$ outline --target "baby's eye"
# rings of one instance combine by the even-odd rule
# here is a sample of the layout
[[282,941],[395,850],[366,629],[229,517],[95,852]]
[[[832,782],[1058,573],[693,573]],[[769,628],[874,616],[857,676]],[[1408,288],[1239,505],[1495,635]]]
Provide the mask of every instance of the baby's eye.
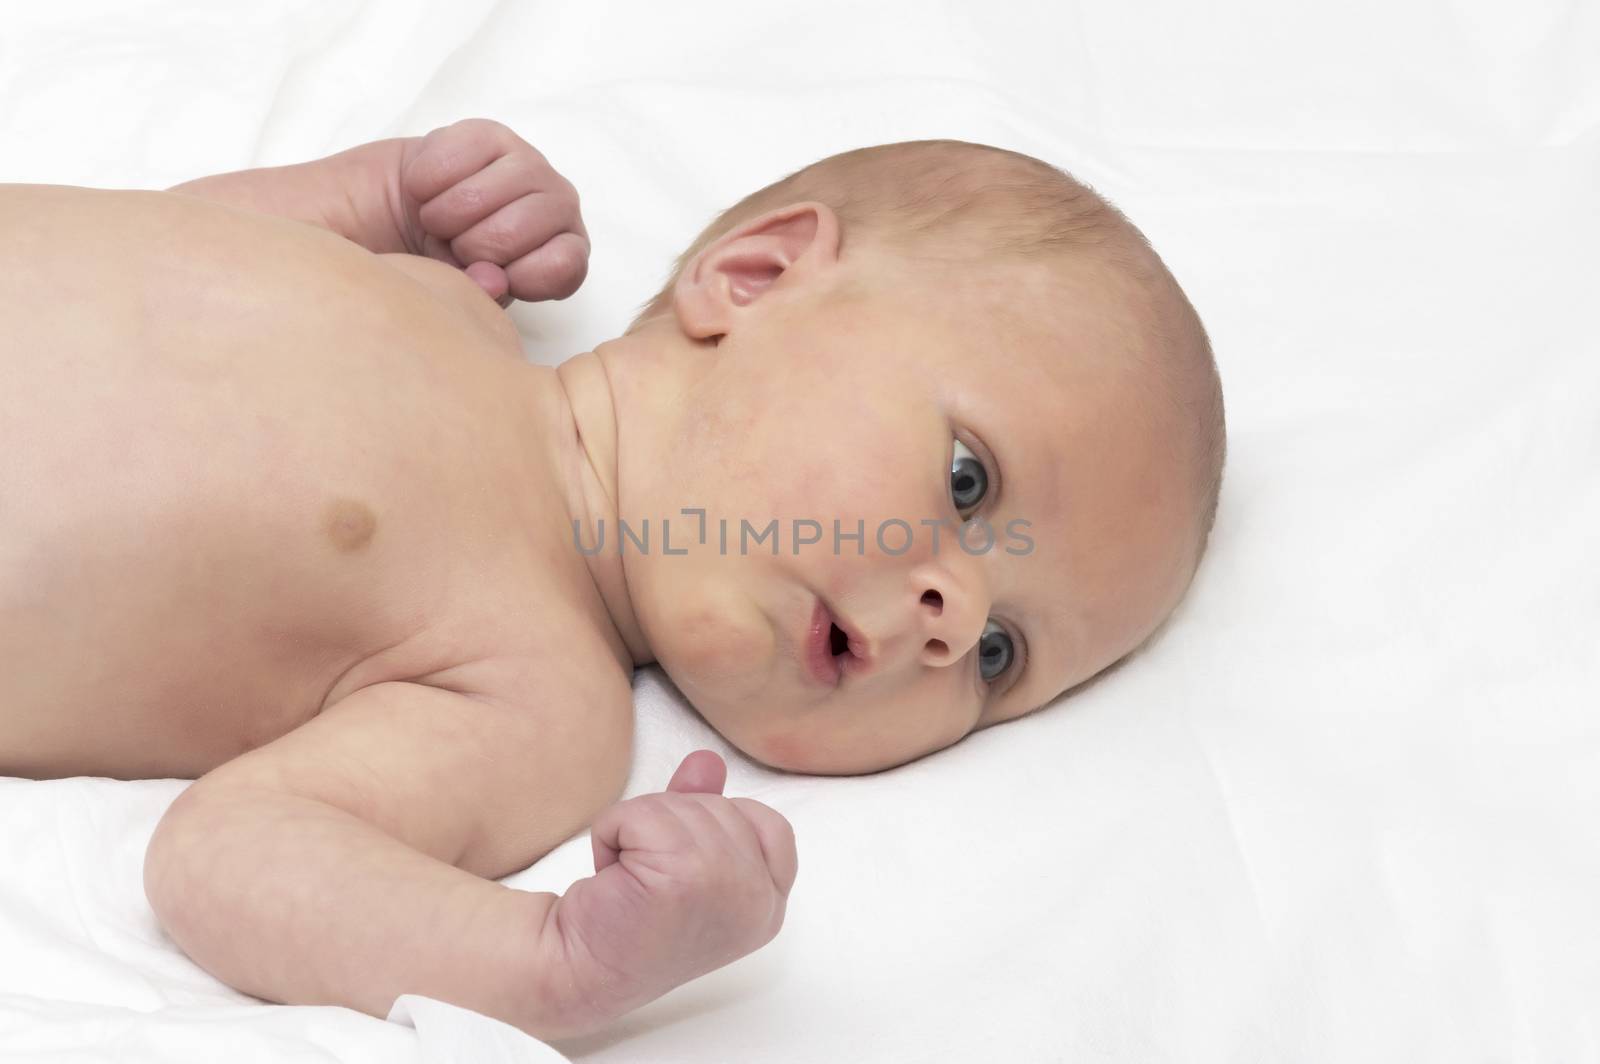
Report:
[[999,625],[990,619],[986,624],[979,643],[979,667],[980,675],[985,682],[991,682],[1004,674],[1011,664],[1014,656],[1014,648],[1010,635]]
[[968,511],[975,509],[984,499],[988,485],[988,475],[981,461],[957,438],[954,443],[950,478],[951,494],[958,511],[965,521]]

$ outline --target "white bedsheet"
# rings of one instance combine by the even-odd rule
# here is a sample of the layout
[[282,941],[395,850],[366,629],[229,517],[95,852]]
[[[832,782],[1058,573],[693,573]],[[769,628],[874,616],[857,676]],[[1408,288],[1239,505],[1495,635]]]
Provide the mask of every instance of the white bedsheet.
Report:
[[[1227,388],[1232,456],[1210,557],[1180,614],[1153,647],[1061,704],[905,768],[865,779],[807,779],[762,771],[712,735],[653,670],[638,677],[639,740],[629,795],[659,788],[684,752],[708,745],[730,760],[730,791],[766,799],[795,823],[802,862],[785,929],[772,945],[637,1012],[606,1034],[554,1047],[576,1062],[1600,1060],[1600,392],[1600,9],[1585,0],[1303,4],[1237,2],[740,3],[103,3],[9,4],[0,15],[0,179],[156,188],[207,172],[297,160],[478,114],[508,121],[579,187],[595,249],[588,284],[567,303],[515,309],[530,355],[551,363],[616,333],[706,218],[744,193],[822,155],[865,144],[945,135],[1038,154],[1092,182],[1141,224],[1190,293],[1210,328]],[[0,781],[0,1059],[134,1061],[557,1060],[551,1049],[473,1014],[408,1000],[415,1028],[339,1009],[266,1006],[218,984],[166,941],[142,900],[138,864],[154,823],[183,782]],[[582,835],[508,883],[556,891],[591,871]]]

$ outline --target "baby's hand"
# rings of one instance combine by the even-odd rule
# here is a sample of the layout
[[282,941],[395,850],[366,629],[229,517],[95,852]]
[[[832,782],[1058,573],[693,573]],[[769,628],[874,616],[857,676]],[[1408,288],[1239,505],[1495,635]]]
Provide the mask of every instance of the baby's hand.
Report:
[[542,154],[502,124],[488,119],[466,119],[433,131],[407,144],[400,165],[399,184],[404,217],[402,227],[410,251],[460,267],[503,307],[515,299],[530,300],[563,299],[576,292],[586,276],[590,246],[575,187],[552,168]]
[[591,826],[596,875],[573,884],[555,904],[550,926],[559,928],[575,1000],[570,1003],[575,1025],[596,1028],[681,984],[736,960],[769,942],[779,931],[798,866],[792,827],[782,815],[756,800],[721,796],[727,767],[713,751],[694,751],[680,765],[665,792],[640,796],[611,806]]

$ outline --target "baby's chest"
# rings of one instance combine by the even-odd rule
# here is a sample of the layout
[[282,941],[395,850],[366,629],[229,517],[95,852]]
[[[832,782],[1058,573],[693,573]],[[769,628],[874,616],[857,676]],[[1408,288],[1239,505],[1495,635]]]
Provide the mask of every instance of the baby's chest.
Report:
[[303,490],[321,506],[275,510],[242,498],[200,490],[165,507],[109,508],[97,524],[66,524],[54,538],[38,538],[23,564],[0,565],[0,646],[25,666],[0,676],[0,746],[30,752],[26,773],[191,777],[299,726],[350,692],[389,680],[420,682],[495,699],[535,718],[547,748],[583,772],[624,775],[631,750],[631,669],[606,640],[606,615],[592,586],[536,528],[483,512],[447,524],[369,484],[338,493]]
[[[138,373],[120,369],[87,348],[52,378],[41,372],[25,408],[13,393],[0,401],[24,426],[25,447],[0,449],[0,476],[10,505],[0,508],[0,647],[6,660],[25,663],[0,678],[0,739],[38,754],[39,766],[135,775],[189,775],[281,734],[321,711],[334,687],[387,668],[440,670],[483,659],[542,602],[565,592],[539,575],[522,528],[542,503],[515,503],[530,466],[503,402],[468,374],[453,384],[400,351],[389,375],[354,379],[347,366],[319,374],[303,362],[273,370],[265,350],[236,365],[201,364],[169,351],[147,352]],[[103,735],[106,750],[84,752],[76,736]]]
[[380,650],[344,673],[328,693],[323,705],[331,706],[348,693],[376,683],[394,681],[425,683],[479,696],[537,716],[557,746],[600,765],[630,757],[632,728],[632,662],[580,552],[574,548],[555,485],[534,480],[519,485],[533,510],[466,538],[480,537],[478,545],[456,555],[457,560],[421,599],[413,588],[396,587],[396,602],[404,600],[403,612],[426,617],[426,623],[413,634]]

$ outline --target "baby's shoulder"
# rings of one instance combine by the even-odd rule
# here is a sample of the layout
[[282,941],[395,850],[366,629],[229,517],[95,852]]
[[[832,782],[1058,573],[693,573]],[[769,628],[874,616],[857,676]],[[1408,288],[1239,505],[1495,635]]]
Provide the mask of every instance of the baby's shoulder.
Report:
[[550,587],[511,576],[494,584],[478,583],[470,604],[434,603],[431,623],[346,670],[322,702],[323,709],[358,689],[382,682],[406,682],[441,688],[531,713],[575,711],[584,715],[625,716],[632,703],[633,664],[624,657],[619,640],[601,624],[587,604]]
[[528,609],[516,635],[456,672],[451,679],[479,696],[543,718],[552,729],[569,736],[580,731],[604,748],[619,747],[626,753],[632,736],[632,665],[607,636],[609,621],[601,622],[588,607],[559,595],[544,595]]
[[470,661],[445,668],[419,671],[408,682],[452,691],[494,707],[506,723],[492,763],[484,766],[484,771],[498,771],[515,762],[519,779],[553,797],[583,794],[599,808],[616,800],[631,767],[634,729],[631,676],[606,650],[603,641],[575,629],[567,639],[543,638],[472,655]]

